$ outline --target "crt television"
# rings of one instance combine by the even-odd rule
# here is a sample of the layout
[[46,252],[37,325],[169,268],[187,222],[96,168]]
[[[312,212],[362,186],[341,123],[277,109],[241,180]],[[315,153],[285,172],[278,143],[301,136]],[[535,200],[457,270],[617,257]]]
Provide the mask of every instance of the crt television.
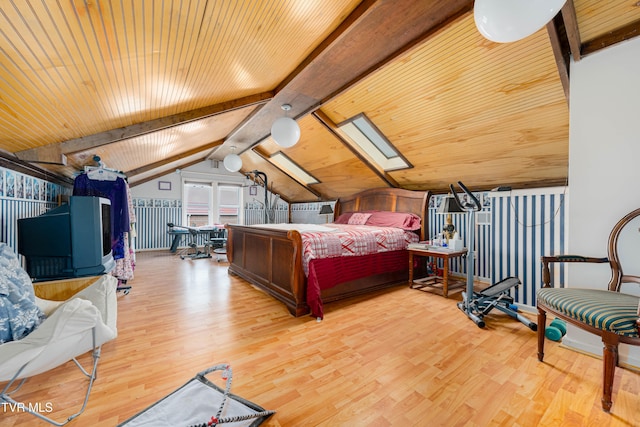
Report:
[[111,246],[111,208],[109,199],[97,197],[71,196],[68,204],[61,205],[37,217],[18,219],[18,252],[25,257],[27,274],[35,281],[98,275],[111,271],[115,266]]

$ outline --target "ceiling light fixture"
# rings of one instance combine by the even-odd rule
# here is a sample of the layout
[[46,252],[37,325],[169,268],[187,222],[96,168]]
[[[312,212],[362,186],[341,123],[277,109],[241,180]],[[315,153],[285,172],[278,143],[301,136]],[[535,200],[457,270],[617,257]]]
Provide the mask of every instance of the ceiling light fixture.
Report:
[[225,156],[223,163],[226,169],[231,172],[237,172],[241,169],[242,165],[242,160],[239,155],[235,154],[234,152],[236,148],[235,146],[231,146],[231,153]]
[[[289,148],[295,145],[298,141],[300,137],[300,128],[296,121],[288,116],[284,116],[275,120],[271,128],[271,136],[278,145],[284,148]],[[284,104],[280,107],[286,112],[290,111],[292,107],[290,104]]]
[[492,41],[502,43],[513,42],[524,38],[534,33],[547,24],[562,8],[567,0],[476,0],[474,6],[474,19],[479,32],[486,38]]

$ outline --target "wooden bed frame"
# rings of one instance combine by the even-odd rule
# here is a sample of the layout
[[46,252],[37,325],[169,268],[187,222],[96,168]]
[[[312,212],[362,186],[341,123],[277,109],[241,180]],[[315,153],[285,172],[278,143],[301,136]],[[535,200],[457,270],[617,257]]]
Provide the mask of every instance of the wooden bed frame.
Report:
[[[259,228],[254,226],[228,225],[229,233],[227,247],[227,256],[230,264],[229,273],[239,276],[266,292],[285,304],[292,315],[297,317],[310,313],[306,300],[306,280],[302,264],[302,245],[300,233],[295,230],[278,230]],[[374,210],[413,213],[421,217],[422,225],[420,232],[420,240],[426,240],[428,231],[428,207],[431,191],[416,191],[388,188],[366,190],[349,197],[342,198],[337,201],[334,211],[335,219],[342,213]],[[404,271],[381,274],[343,283],[321,292],[323,302],[331,302],[395,285],[408,280],[408,268]]]

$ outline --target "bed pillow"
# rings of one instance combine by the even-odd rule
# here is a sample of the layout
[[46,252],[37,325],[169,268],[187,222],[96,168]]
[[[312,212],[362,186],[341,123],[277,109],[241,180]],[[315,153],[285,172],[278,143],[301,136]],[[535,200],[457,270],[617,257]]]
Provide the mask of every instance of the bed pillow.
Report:
[[350,222],[348,222],[350,218],[353,214],[353,212],[347,212],[338,216],[334,221],[335,224],[347,224]]
[[386,227],[394,227],[409,231],[418,230],[421,228],[421,218],[417,215],[412,213],[381,211],[373,212],[366,223],[368,225]]
[[363,213],[357,212],[359,213],[353,213],[349,219],[347,224],[356,225],[362,225],[367,224],[367,222],[370,218],[372,215],[372,213]]

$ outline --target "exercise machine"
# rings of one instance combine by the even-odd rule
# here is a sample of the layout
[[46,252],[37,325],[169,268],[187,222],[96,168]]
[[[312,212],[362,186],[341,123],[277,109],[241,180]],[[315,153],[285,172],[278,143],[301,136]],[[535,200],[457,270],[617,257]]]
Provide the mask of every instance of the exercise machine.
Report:
[[474,254],[475,238],[475,213],[481,210],[481,204],[475,196],[461,181],[457,183],[467,196],[463,202],[456,192],[454,186],[450,185],[451,192],[461,209],[467,213],[468,222],[467,237],[467,254],[466,259],[467,267],[466,290],[462,292],[462,300],[456,306],[480,328],[485,326],[484,318],[491,310],[495,308],[518,320],[533,331],[537,331],[537,324],[518,313],[514,300],[510,294],[510,290],[519,286],[522,282],[516,277],[508,277],[479,292],[474,292],[474,274],[475,258]]

